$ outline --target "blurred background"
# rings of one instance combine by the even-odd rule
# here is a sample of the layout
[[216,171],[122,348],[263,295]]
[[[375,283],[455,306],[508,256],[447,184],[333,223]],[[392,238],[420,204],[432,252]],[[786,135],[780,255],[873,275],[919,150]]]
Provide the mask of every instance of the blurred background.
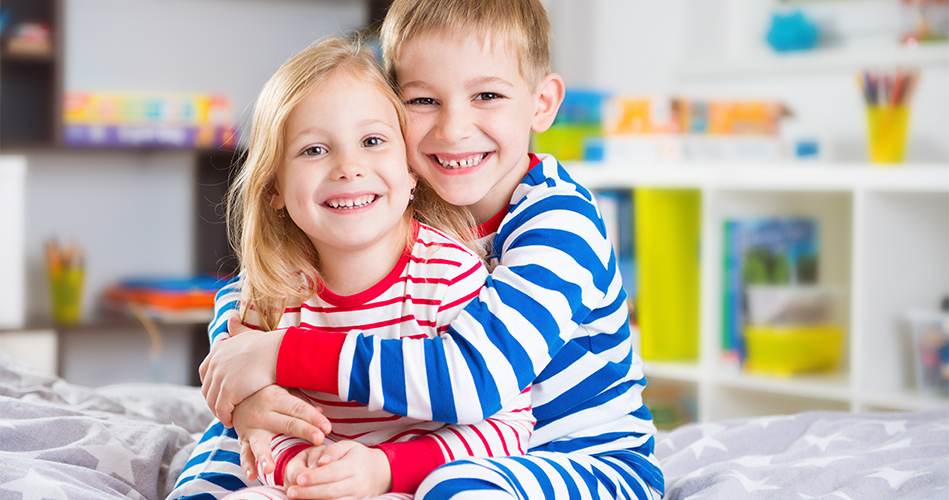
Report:
[[[854,0],[543,0],[553,24],[552,66],[568,83],[569,98],[551,135],[538,137],[537,151],[554,153],[607,198],[604,214],[625,222],[613,236],[635,248],[639,228],[629,210],[605,214],[608,207],[640,206],[634,187],[659,187],[693,192],[695,238],[677,243],[703,246],[686,288],[690,306],[668,310],[667,315],[692,314],[685,355],[656,356],[651,366],[656,379],[674,383],[671,399],[691,403],[667,405],[671,422],[722,417],[701,403],[756,381],[703,387],[698,379],[727,365],[720,358],[722,273],[708,270],[723,258],[720,225],[737,215],[808,216],[818,221],[826,272],[816,281],[843,289],[843,352],[833,363],[836,380],[791,388],[805,408],[856,409],[884,405],[860,389],[877,383],[866,367],[882,357],[853,334],[875,318],[860,312],[875,307],[854,290],[887,281],[890,275],[874,275],[867,266],[887,266],[896,258],[872,254],[871,242],[897,238],[905,217],[926,221],[910,238],[922,236],[924,276],[905,287],[925,290],[918,303],[891,306],[884,335],[892,334],[894,316],[913,306],[934,308],[949,289],[949,180],[949,109],[949,12],[946,1]],[[206,305],[218,277],[233,270],[217,208],[240,135],[261,86],[284,60],[319,37],[369,26],[386,12],[384,0],[3,0],[0,63],[0,199],[0,329],[0,348],[18,353],[76,383],[91,385],[143,380],[196,384],[194,368],[206,352]],[[871,158],[869,107],[892,102],[910,110],[904,120],[905,142],[898,157]],[[751,407],[749,400],[785,397],[775,384],[732,398],[737,413],[768,413],[782,406]],[[53,295],[66,293],[69,267],[81,268],[77,311],[55,311]],[[776,177],[758,187],[728,188],[760,164]],[[865,199],[861,185],[907,184],[906,190]],[[893,361],[891,395],[912,392],[901,365]],[[643,261],[623,274],[632,298],[638,294]],[[895,218],[878,233],[861,229],[871,220]],[[874,175],[842,180],[834,172],[873,171]],[[891,181],[873,176],[881,171],[902,170]],[[897,409],[929,404],[914,397]],[[660,178],[678,167],[684,178]],[[729,117],[723,130],[718,111]]]

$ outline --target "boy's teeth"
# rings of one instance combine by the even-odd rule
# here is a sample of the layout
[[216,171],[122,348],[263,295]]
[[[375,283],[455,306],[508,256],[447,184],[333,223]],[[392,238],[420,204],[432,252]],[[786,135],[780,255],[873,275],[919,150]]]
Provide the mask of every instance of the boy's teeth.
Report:
[[437,156],[435,156],[440,165],[446,168],[454,169],[471,167],[480,163],[487,155],[487,153],[477,155],[461,160],[443,160]]
[[352,199],[334,199],[326,202],[331,208],[340,209],[348,209],[359,208],[367,205],[375,200],[375,195],[368,195]]

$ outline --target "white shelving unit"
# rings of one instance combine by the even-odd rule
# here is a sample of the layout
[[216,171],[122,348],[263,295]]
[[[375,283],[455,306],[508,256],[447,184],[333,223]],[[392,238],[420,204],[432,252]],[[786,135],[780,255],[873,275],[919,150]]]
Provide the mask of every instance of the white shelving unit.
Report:
[[[647,377],[692,386],[697,394],[699,421],[815,410],[866,411],[891,410],[918,410],[949,405],[949,399],[922,396],[914,388],[903,314],[914,307],[934,309],[949,290],[949,164],[878,166],[866,164],[815,164],[791,163],[768,165],[714,164],[684,164],[630,165],[569,162],[564,165],[574,179],[590,189],[670,188],[699,190],[702,198],[702,216],[699,358],[696,362],[646,362]],[[722,258],[721,232],[725,218],[747,216],[788,215],[815,217],[819,222],[821,253],[820,283],[837,286],[845,292],[842,315],[846,333],[842,359],[836,372],[780,378],[738,372],[721,361],[720,345]]]

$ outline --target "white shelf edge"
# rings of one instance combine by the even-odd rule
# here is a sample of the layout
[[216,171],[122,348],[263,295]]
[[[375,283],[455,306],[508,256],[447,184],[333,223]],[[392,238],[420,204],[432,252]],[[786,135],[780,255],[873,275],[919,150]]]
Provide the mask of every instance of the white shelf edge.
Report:
[[812,51],[784,53],[765,53],[749,56],[739,60],[706,60],[684,61],[676,65],[673,71],[675,77],[685,80],[730,78],[754,76],[778,76],[786,74],[848,72],[856,72],[871,68],[890,68],[898,66],[920,66],[925,67],[936,66],[949,67],[949,43],[941,42],[919,44],[915,47],[898,46],[866,48],[861,50],[844,48],[838,49],[817,49]]
[[944,409],[949,407],[949,398],[919,394],[911,390],[905,391],[871,391],[860,394],[860,400],[864,406],[870,406],[905,411],[919,411],[933,409]]
[[653,377],[683,382],[689,382],[698,383],[701,378],[698,362],[668,362],[644,361],[644,373],[647,377]]
[[727,163],[680,163],[625,165],[616,163],[580,162],[564,162],[565,167],[572,178],[588,189],[626,188],[632,186],[663,188],[737,190],[810,191],[852,191],[860,189],[875,191],[936,192],[949,192],[949,164],[902,164],[898,166],[886,166],[853,163],[781,163],[759,164]]
[[838,402],[849,403],[852,399],[848,376],[842,373],[838,373],[815,375],[802,375],[790,377],[776,377],[742,373],[740,374],[719,374],[713,377],[713,381],[717,386],[739,389],[743,389],[815,399],[820,399]]

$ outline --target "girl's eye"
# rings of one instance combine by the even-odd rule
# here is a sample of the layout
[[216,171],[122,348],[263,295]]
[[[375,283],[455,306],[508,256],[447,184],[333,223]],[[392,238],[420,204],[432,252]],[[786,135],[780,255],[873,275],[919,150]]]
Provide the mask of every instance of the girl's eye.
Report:
[[475,98],[475,100],[489,101],[503,98],[503,96],[499,94],[491,92],[483,92],[478,94]]
[[382,138],[374,136],[373,137],[369,137],[363,140],[362,145],[364,147],[372,147],[381,145],[384,142]]
[[420,98],[416,98],[410,99],[404,104],[409,105],[417,105],[428,106],[438,104],[434,99],[425,97]]
[[312,146],[303,150],[302,154],[308,156],[317,156],[326,153],[326,149],[321,146]]

